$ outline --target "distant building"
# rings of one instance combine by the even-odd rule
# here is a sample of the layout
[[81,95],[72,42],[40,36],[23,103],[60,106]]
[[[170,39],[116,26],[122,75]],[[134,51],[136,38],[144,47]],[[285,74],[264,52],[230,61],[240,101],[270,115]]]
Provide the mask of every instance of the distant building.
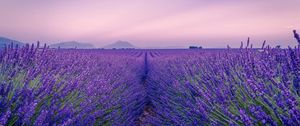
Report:
[[189,46],[189,49],[197,49],[199,47],[195,46]]
[[189,46],[189,49],[202,49],[202,46],[197,47],[199,46]]

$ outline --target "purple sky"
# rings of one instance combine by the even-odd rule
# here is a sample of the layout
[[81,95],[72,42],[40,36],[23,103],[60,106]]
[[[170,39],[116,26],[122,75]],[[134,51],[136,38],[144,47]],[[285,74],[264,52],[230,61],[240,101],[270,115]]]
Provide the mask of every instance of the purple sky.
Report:
[[261,46],[262,40],[267,40],[268,44],[275,45],[279,44],[284,46],[289,45],[293,46],[296,45],[292,35],[292,29],[298,29],[300,33],[300,0],[146,0],[61,0],[53,0],[49,1],[33,0],[2,0],[0,3],[0,36],[8,37],[14,39],[29,42],[36,42],[37,40],[48,43],[54,43],[62,41],[71,41],[73,40],[91,43],[99,47],[120,40],[126,40],[139,47],[158,47],[177,46],[200,45],[204,47],[224,47],[228,44],[234,47],[239,47],[241,41],[245,41],[248,36],[251,37],[252,42],[256,47]]

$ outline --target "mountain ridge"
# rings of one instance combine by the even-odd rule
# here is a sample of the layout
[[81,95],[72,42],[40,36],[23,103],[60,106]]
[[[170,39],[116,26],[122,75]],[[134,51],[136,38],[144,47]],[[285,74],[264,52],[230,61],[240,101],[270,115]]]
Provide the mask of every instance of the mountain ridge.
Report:
[[129,42],[128,41],[124,41],[121,40],[117,41],[111,44],[105,46],[102,48],[109,49],[121,49],[132,48],[136,48],[136,46],[135,46]]
[[76,41],[68,41],[66,42],[61,42],[53,44],[50,44],[49,47],[52,48],[67,48],[65,49],[71,48],[86,49],[95,48],[94,45],[87,43],[80,42]]
[[26,44],[26,43],[15,40],[9,38],[3,37],[0,36],[0,48],[4,48],[6,44],[7,45],[10,45],[12,42],[14,45],[23,46]]

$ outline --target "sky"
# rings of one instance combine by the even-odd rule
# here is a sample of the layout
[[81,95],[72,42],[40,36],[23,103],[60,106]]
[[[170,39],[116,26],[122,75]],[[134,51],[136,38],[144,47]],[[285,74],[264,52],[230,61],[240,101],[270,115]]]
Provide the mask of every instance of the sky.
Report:
[[229,45],[232,47],[239,47],[241,42],[250,37],[252,45],[259,48],[266,39],[268,44],[272,45],[293,46],[297,44],[293,37],[292,32],[293,28],[300,31],[300,0],[51,0],[47,1],[37,0],[0,0],[0,36],[31,43],[38,41],[50,44],[65,41],[77,41],[89,43],[99,47],[112,43],[119,40],[128,41],[137,46],[146,48],[151,47],[186,47],[190,45],[197,45],[209,48],[220,48]]

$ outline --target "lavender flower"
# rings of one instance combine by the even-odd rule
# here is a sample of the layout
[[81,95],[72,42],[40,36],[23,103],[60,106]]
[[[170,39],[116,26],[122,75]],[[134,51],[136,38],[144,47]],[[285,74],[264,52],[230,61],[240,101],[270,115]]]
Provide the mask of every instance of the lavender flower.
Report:
[[11,115],[11,112],[9,108],[6,112],[1,115],[0,120],[0,125],[6,125],[7,122]]
[[245,110],[241,109],[239,110],[240,116],[240,117],[242,121],[245,125],[252,125],[253,124],[251,118],[246,114]]
[[47,121],[44,119],[46,119],[48,112],[47,110],[42,110],[38,117],[37,118],[34,123],[34,125],[39,126],[41,126],[45,124],[44,122]]

